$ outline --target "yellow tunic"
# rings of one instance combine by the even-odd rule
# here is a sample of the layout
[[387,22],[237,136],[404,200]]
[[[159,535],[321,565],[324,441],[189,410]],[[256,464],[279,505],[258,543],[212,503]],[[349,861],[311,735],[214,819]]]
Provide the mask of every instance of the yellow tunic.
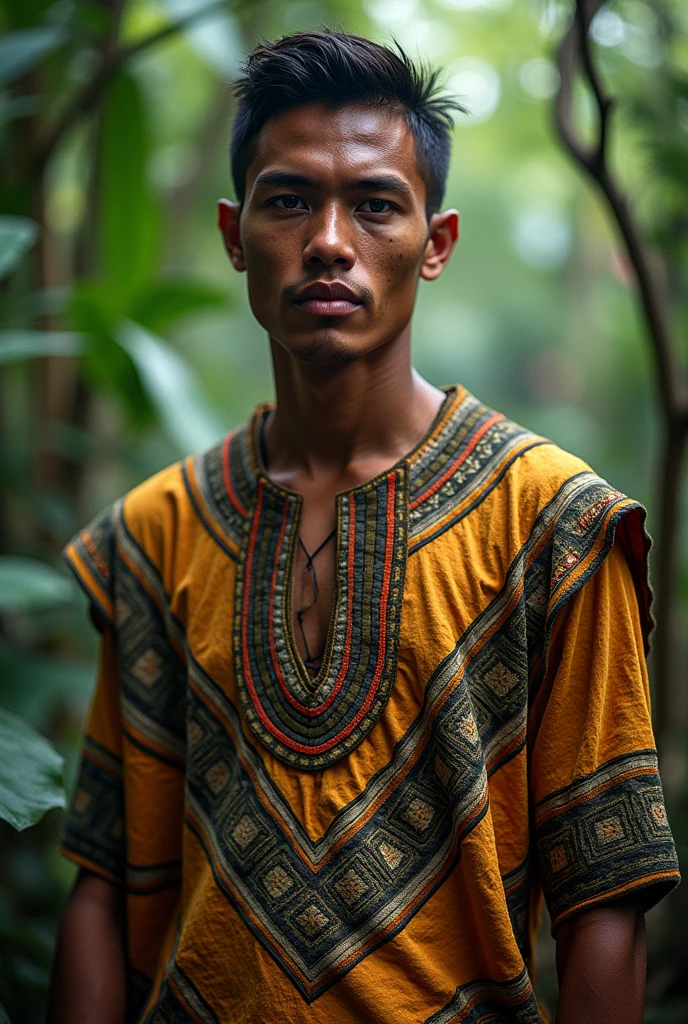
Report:
[[486,408],[461,387],[454,387],[426,438],[396,467],[337,497],[336,595],[322,668],[313,680],[299,657],[291,627],[291,576],[302,498],[270,481],[261,462],[259,436],[267,405],[216,448],[163,470],[105,512],[66,548],[66,558],[87,592],[104,630],[100,674],[86,732],[79,780],[63,838],[67,857],[125,888],[132,1019],[159,1024],[187,1021],[239,1024],[402,1024],[542,1020],[532,988],[532,945],[543,893],[555,926],[580,909],[635,889],[648,907],[679,881],[676,853],[666,818],[653,741],[644,653],[651,628],[643,508],[595,476],[583,462]]

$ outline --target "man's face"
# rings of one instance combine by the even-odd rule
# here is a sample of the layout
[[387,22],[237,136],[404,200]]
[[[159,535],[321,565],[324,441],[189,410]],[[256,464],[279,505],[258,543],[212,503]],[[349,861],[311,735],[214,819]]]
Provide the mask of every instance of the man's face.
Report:
[[247,171],[245,201],[240,217],[236,204],[221,204],[221,225],[234,267],[247,270],[249,297],[253,313],[272,338],[298,359],[326,363],[352,360],[398,337],[410,322],[419,276],[434,277],[440,273],[456,238],[455,211],[425,219],[426,188],[418,167],[414,139],[402,115],[360,106],[332,109],[318,103],[295,107],[270,118],[257,137],[254,158]]

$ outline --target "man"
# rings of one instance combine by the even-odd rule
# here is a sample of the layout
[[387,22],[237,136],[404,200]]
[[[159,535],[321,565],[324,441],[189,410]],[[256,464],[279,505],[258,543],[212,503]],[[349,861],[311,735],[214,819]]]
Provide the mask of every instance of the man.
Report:
[[459,233],[457,211],[439,212],[449,159],[450,101],[437,94],[434,76],[415,68],[404,55],[342,32],[295,35],[254,51],[239,82],[231,163],[238,202],[220,202],[220,229],[234,269],[246,273],[252,310],[270,337],[277,397],[215,448],[162,471],[103,514],[68,546],[67,559],[90,598],[103,635],[100,676],[87,728],[80,777],[65,831],[64,852],[82,867],[59,940],[52,1000],[52,1022],[359,1022],[540,1021],[531,981],[532,951],[544,891],[552,919],[560,977],[559,1024],[633,1024],[642,1020],[645,960],[643,912],[678,882],[678,869],[654,755],[644,654],[651,625],[643,509],[594,475],[584,463],[484,407],[460,385],[437,391],[410,368],[410,322],[419,278],[431,281],[444,271]]

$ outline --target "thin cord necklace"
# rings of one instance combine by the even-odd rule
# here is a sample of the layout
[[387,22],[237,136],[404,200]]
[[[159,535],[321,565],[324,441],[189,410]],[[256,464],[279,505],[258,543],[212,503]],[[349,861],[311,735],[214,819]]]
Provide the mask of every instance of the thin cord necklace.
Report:
[[[317,603],[319,592],[316,569],[313,561],[318,555],[336,535],[336,525],[329,534],[312,554],[308,550],[299,534],[298,541],[306,557],[306,566],[303,574],[310,573],[311,579],[313,596],[311,602],[302,606],[296,610],[296,616],[300,631],[305,653],[304,664],[309,673],[316,674],[320,670],[322,662],[322,655],[315,656],[311,654],[303,623],[303,616]],[[267,472],[268,463],[267,450],[264,433],[265,417],[260,425],[259,434],[259,445],[264,468]]]
[[314,563],[315,558],[336,534],[336,526],[313,553],[309,553],[300,535],[298,540],[307,560],[304,575],[310,571],[313,593],[313,597],[310,603],[301,606],[296,612],[296,616],[299,626],[306,657],[304,663],[309,672],[316,673],[320,670],[322,662],[322,655],[315,656],[311,654],[303,623],[303,617],[317,602],[319,593],[316,570]]

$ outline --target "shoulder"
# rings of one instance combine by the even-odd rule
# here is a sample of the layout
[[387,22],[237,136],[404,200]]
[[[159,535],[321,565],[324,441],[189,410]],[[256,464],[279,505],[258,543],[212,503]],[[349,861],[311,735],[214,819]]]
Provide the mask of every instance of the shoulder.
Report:
[[67,563],[107,622],[112,620],[112,605],[118,565],[136,566],[142,572],[165,576],[179,545],[192,546],[197,528],[197,519],[188,478],[195,460],[209,456],[221,447],[222,442],[209,452],[176,462],[146,479],[104,509],[76,534],[66,546],[63,553]]
[[[648,555],[651,542],[645,527],[646,511],[640,503],[616,488],[600,476],[582,459],[564,450],[552,442],[543,440],[527,450],[512,464],[506,480],[508,504],[519,524],[525,547],[534,554],[533,576],[546,577],[549,596],[548,615],[548,631],[562,610],[587,583],[595,578],[603,564],[610,572],[622,566],[623,573],[630,574],[635,588],[646,649],[653,626],[651,611],[652,594],[649,582]],[[618,582],[619,572],[597,579],[598,585],[608,578]]]
[[[491,425],[482,438],[484,454],[480,455],[485,464],[482,474],[483,496],[492,495],[489,511],[490,530],[500,535],[511,551],[518,550],[525,564],[532,565],[531,576],[541,578],[549,595],[549,615],[550,621],[582,586],[595,575],[615,545],[628,563],[636,587],[646,639],[653,627],[650,612],[651,596],[648,577],[648,555],[650,540],[645,529],[646,512],[642,505],[599,476],[586,461],[486,407],[480,407],[481,418]],[[484,517],[477,519],[477,529],[484,529]]]
[[[512,498],[517,499],[520,516],[534,520],[557,496],[561,496],[565,505],[567,493],[572,495],[582,489],[587,491],[591,487],[603,485],[609,487],[584,460],[560,447],[548,439],[530,435],[534,441],[512,463],[505,478],[505,482]],[[517,427],[507,421],[508,426]]]
[[137,485],[112,506],[115,529],[128,531],[141,543],[155,544],[161,542],[164,536],[175,530],[180,520],[188,514],[189,498],[185,480],[185,459],[166,467]]

